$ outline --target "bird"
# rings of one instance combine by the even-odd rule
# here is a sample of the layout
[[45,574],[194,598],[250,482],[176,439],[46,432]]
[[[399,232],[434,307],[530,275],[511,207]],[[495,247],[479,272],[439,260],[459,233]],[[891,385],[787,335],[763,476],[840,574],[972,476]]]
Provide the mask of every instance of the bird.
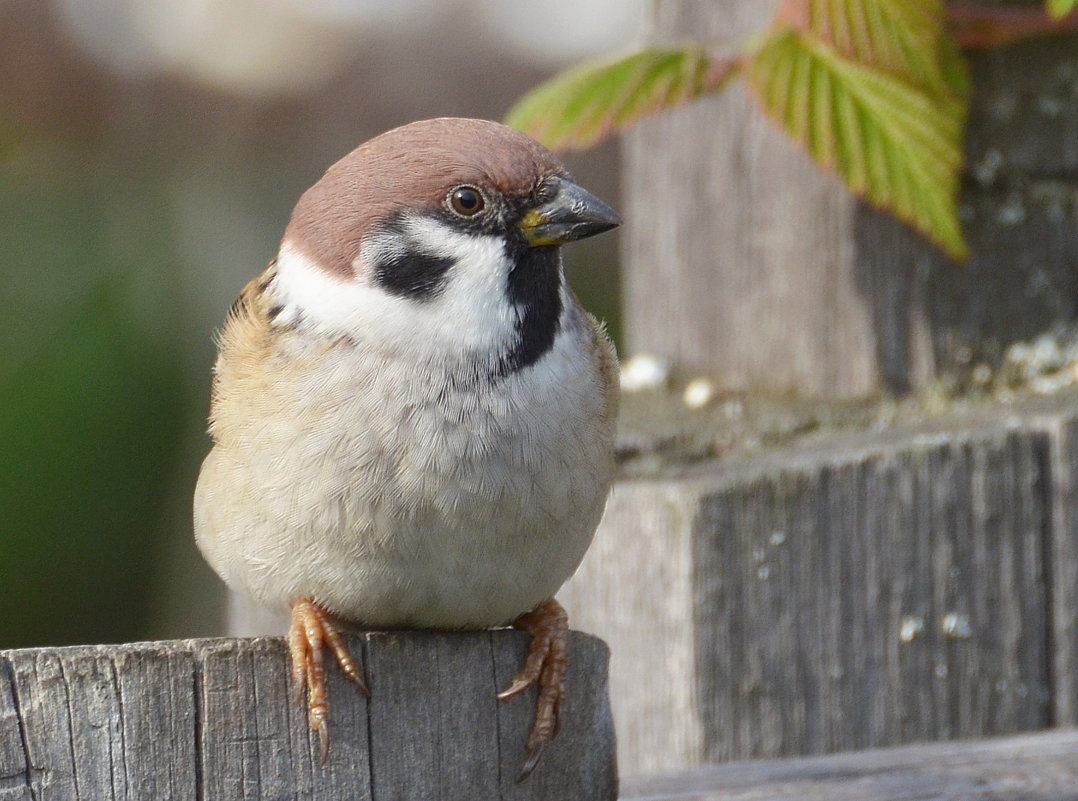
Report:
[[602,324],[583,309],[565,279],[560,246],[620,226],[616,211],[574,181],[560,159],[531,137],[495,121],[439,117],[398,126],[367,141],[331,166],[297,201],[274,260],[241,291],[218,334],[208,422],[212,448],[202,464],[194,495],[194,537],[205,559],[228,586],[291,616],[288,643],[297,698],[306,697],[309,727],[317,734],[323,766],[329,753],[326,671],[329,658],[369,696],[362,670],[340,634],[345,629],[474,631],[511,625],[531,635],[526,661],[500,699],[538,686],[536,708],[519,779],[529,775],[558,728],[568,653],[568,617],[554,595],[580,564],[600,521],[614,474],[614,437],[618,401],[617,356]]

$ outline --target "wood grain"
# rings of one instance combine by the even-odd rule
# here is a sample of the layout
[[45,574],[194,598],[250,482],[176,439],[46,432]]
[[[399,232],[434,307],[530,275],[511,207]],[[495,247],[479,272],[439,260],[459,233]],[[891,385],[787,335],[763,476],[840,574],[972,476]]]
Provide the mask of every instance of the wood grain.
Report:
[[822,757],[734,763],[672,774],[625,781],[621,801],[840,801],[1042,801],[1072,801],[1078,798],[1078,731],[1059,730],[983,741],[924,744]]
[[[1042,435],[989,430],[956,433],[944,438],[924,438],[847,454],[819,453],[789,460],[781,472],[750,476],[702,496],[694,533],[694,621],[705,762],[739,757],[821,753],[922,739],[948,739],[1039,728],[1049,723],[1046,659],[1047,614],[1041,550],[1048,517],[1043,481],[1047,444]],[[903,640],[904,621],[911,638]]]
[[353,653],[361,655],[373,691],[370,703],[334,669],[329,672],[331,755],[324,769],[317,764],[317,746],[308,729],[304,710],[289,704],[287,651],[281,639],[229,639],[0,651],[0,799],[66,800],[143,798],[314,799],[542,799],[559,797],[612,801],[617,795],[613,732],[606,690],[606,648],[594,638],[573,634],[563,729],[527,782],[515,784],[533,714],[534,691],[499,704],[494,695],[523,662],[528,638],[516,631],[466,633],[373,633],[349,637]]
[[1050,489],[1052,501],[1052,520],[1045,551],[1049,570],[1048,578],[1051,626],[1048,632],[1049,639],[1053,724],[1068,726],[1078,726],[1078,421],[1077,416],[1046,414],[1036,421],[1049,435],[1053,444],[1050,466]]

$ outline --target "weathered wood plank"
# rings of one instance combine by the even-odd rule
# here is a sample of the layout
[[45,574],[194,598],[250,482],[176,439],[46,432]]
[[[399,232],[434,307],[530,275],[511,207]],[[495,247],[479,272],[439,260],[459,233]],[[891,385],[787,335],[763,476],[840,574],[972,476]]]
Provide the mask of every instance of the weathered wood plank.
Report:
[[[1073,233],[1075,177],[1078,172],[1078,98],[1072,90],[1077,38],[1071,34],[981,51],[971,56],[973,95],[965,149],[969,167],[962,187],[961,217],[973,254],[967,265],[957,267],[905,225],[855,200],[839,181],[817,169],[738,86],[641,121],[624,138],[624,312],[627,352],[655,352],[687,370],[717,376],[730,388],[762,387],[830,396],[852,396],[924,386],[941,372],[966,371],[979,360],[997,361],[1009,344],[1073,322],[1078,315],[1078,239]],[[653,42],[705,41],[713,48],[736,53],[742,38],[767,26],[776,0],[654,0],[649,35]],[[996,0],[995,5],[1029,5],[1028,0]]]
[[0,798],[4,801],[33,801],[32,785],[40,778],[32,770],[25,735],[25,731],[14,689],[14,682],[10,665],[0,659]]
[[1048,448],[1043,435],[985,431],[909,443],[827,461],[791,459],[781,472],[756,476],[702,497],[694,534],[695,610],[705,761],[842,750],[921,739],[945,739],[1032,729],[1049,724],[1046,660],[1047,615],[1041,554],[1047,514],[1041,467]]
[[534,695],[500,703],[494,698],[502,680],[522,663],[528,639],[517,631],[462,634],[378,633],[351,636],[352,653],[362,656],[373,692],[370,703],[334,669],[329,672],[331,752],[327,766],[318,766],[318,745],[307,728],[305,710],[289,704],[289,668],[285,645],[280,639],[231,639],[0,651],[0,799],[62,800],[153,798],[268,798],[397,800],[441,798],[508,799],[574,798],[610,801],[617,793],[613,735],[606,690],[606,648],[593,638],[574,633],[563,730],[528,782],[514,786],[534,708]]
[[614,655],[611,680],[623,776],[734,759],[819,753],[913,742],[1012,733],[1073,721],[1075,715],[1078,594],[1078,492],[1071,479],[1078,467],[1078,405],[1071,399],[987,412],[976,419],[950,418],[916,429],[835,437],[761,455],[692,468],[679,477],[620,482],[591,552],[561,596],[576,625],[610,642]]
[[[477,761],[470,755],[498,753],[499,736],[495,693],[489,691],[493,684],[494,663],[487,633],[461,635],[473,641],[473,647],[466,650],[445,648],[445,639],[451,635],[427,633],[407,635],[392,634],[376,635],[367,654],[366,665],[372,685],[382,688],[371,700],[371,730],[387,733],[372,739],[373,787],[395,787],[403,798],[453,798],[468,790],[478,797],[498,798],[498,766]],[[405,729],[391,724],[398,716],[413,722]],[[431,766],[429,770],[416,770],[417,765]],[[518,751],[518,760],[523,760],[523,751]]]
[[602,635],[618,645],[612,651],[610,682],[614,719],[618,732],[619,765],[623,775],[683,767],[702,763],[701,707],[698,699],[695,656],[695,632],[692,623],[692,520],[701,488],[699,480],[625,480],[616,484],[594,541],[580,569],[558,595],[576,627]]
[[1078,415],[1047,414],[1037,421],[1049,434],[1054,444],[1050,466],[1051,473],[1052,523],[1046,550],[1049,571],[1051,615],[1050,644],[1054,723],[1058,725],[1078,726]]
[[367,712],[364,700],[336,670],[328,671],[331,712],[330,726],[332,757],[324,768],[319,768],[319,744],[306,725],[305,710],[286,702],[291,696],[288,661],[282,642],[272,639],[253,640],[219,640],[203,651],[199,698],[202,730],[213,734],[200,740],[202,775],[206,798],[256,799],[286,797],[297,787],[310,788],[310,797],[329,800],[348,787],[348,798],[370,800]]
[[[120,720],[119,741],[110,743],[123,764],[123,774],[131,798],[185,798],[203,777],[198,737],[202,727],[201,708],[196,699],[200,681],[196,652],[185,643],[174,649],[152,644],[113,648],[97,646],[91,649],[110,662],[119,688]],[[34,764],[42,773],[42,786],[48,785],[52,749],[58,746],[53,742]],[[51,704],[50,697],[21,684],[18,689],[22,696]],[[107,706],[112,697],[106,693],[99,701]],[[49,649],[62,658],[68,649]],[[105,791],[98,797],[111,798]]]
[[1026,801],[1033,799],[1068,801],[1078,798],[1078,730],[1057,730],[983,741],[923,744],[821,757],[732,763],[677,773],[624,781],[621,801],[846,801]]

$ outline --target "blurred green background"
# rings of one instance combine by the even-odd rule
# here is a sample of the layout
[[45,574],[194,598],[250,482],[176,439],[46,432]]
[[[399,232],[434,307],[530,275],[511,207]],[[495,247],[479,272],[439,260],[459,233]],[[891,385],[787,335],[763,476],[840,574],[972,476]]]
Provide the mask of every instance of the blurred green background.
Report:
[[[0,26],[0,455],[0,648],[207,635],[220,632],[223,588],[197,555],[191,535],[190,500],[200,460],[210,445],[204,431],[215,329],[240,287],[272,257],[294,200],[330,164],[372,134],[414,119],[443,115],[499,118],[514,99],[552,71],[584,57],[630,46],[639,31],[643,0],[562,0],[540,4],[508,0],[411,0],[394,3],[344,0],[7,0]],[[587,306],[617,326],[616,237],[601,237],[567,252],[570,279]],[[568,160],[578,179],[617,205],[616,149],[610,146]]]

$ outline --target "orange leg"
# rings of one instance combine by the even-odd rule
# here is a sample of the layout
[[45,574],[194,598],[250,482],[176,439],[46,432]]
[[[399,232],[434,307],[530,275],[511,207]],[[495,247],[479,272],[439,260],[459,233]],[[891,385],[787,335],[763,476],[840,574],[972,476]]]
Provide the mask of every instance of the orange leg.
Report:
[[318,735],[321,754],[320,765],[324,766],[328,758],[329,748],[328,725],[328,705],[326,689],[323,647],[328,645],[346,677],[358,684],[365,696],[369,695],[361,670],[348,651],[343,639],[326,612],[309,599],[300,599],[293,604],[288,641],[292,664],[292,680],[296,703],[301,702],[305,685],[307,694],[309,725]]
[[567,613],[555,599],[549,598],[532,611],[521,616],[512,624],[532,637],[524,667],[507,689],[497,695],[499,699],[509,698],[538,683],[539,691],[535,720],[527,742],[527,757],[517,782],[524,781],[538,763],[544,745],[556,736],[559,726],[559,710],[565,694],[564,683],[568,657],[568,637],[569,633]]

